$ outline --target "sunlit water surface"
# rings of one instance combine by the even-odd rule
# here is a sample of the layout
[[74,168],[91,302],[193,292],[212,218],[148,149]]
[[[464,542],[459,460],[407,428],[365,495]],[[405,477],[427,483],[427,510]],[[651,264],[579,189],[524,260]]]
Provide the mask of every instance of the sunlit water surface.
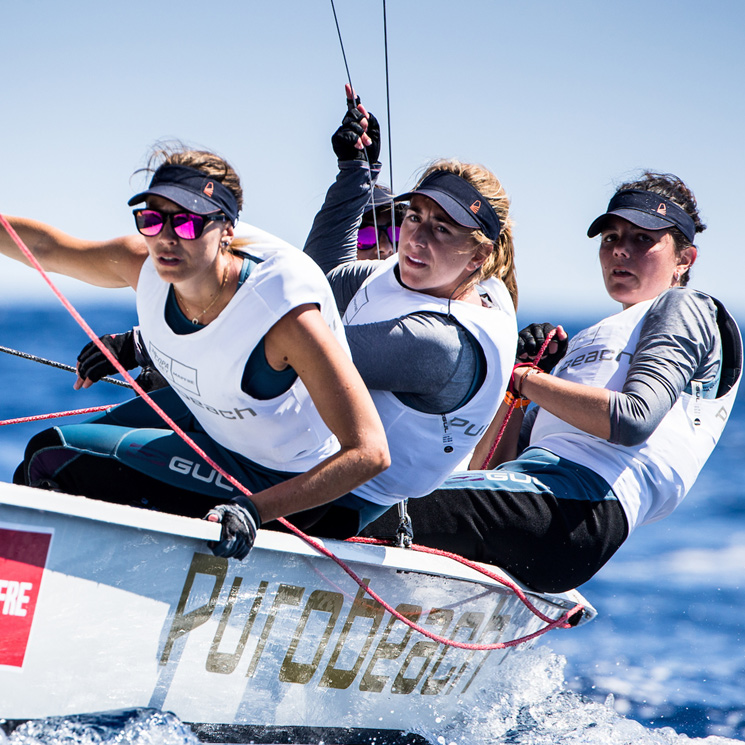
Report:
[[[745,451],[745,408],[742,391],[723,439],[690,495],[672,517],[637,532],[594,580],[579,588],[600,612],[596,620],[578,629],[551,632],[533,649],[507,657],[500,680],[482,693],[479,707],[462,711],[460,717],[438,722],[435,731],[421,732],[413,721],[408,727],[437,745],[556,744],[601,745],[706,742],[712,745],[745,740],[745,507],[742,456]],[[172,715],[149,709],[94,717],[73,717],[24,724],[8,738],[13,745],[90,745],[124,743],[135,745],[174,745],[198,742],[189,728]],[[0,379],[5,395],[0,406],[0,420],[117,402],[129,396],[125,390],[100,384],[85,392],[72,392],[73,374],[0,353]],[[87,338],[61,308],[0,308],[0,345],[72,364]],[[9,480],[29,438],[50,423],[31,423],[0,427],[0,479]],[[82,308],[83,314],[97,333],[127,330],[134,321],[134,311],[117,307]]]

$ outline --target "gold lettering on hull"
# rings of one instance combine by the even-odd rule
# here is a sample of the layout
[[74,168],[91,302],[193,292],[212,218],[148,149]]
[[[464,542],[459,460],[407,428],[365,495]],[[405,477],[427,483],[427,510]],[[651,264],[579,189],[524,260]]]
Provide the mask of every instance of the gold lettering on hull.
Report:
[[[180,665],[182,654],[172,655],[175,644],[211,619],[216,628],[210,646],[204,650],[205,671],[223,676],[236,673],[252,636],[257,642],[244,676],[253,679],[261,666],[264,675],[267,665],[274,665],[279,682],[344,690],[356,685],[361,692],[380,693],[387,690],[392,694],[438,696],[467,690],[491,652],[453,648],[415,633],[412,629],[388,613],[360,588],[351,603],[342,593],[281,583],[274,585],[264,578],[248,589],[244,577],[236,576],[228,583],[228,560],[195,552],[165,638],[159,665]],[[465,609],[459,614],[451,608],[432,608],[425,611],[421,606],[402,602],[395,608],[400,614],[439,635],[459,642],[498,643],[511,619],[503,611],[507,598],[500,592],[486,594],[490,606],[486,612]],[[287,613],[298,619],[291,634],[287,630]],[[234,644],[225,649],[226,638],[237,639]],[[262,616],[263,627],[255,623]],[[232,626],[234,635],[226,636]],[[190,654],[200,654],[192,648]]]

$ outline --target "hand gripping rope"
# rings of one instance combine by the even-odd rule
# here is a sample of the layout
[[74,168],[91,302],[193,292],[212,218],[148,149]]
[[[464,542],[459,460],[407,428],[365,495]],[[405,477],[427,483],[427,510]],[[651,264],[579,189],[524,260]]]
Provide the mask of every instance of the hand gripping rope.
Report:
[[[415,547],[421,551],[446,556],[473,568],[488,577],[510,588],[531,611],[547,624],[536,632],[511,641],[488,644],[473,644],[460,642],[437,635],[407,618],[384,600],[375,592],[346,564],[318,541],[309,536],[284,519],[279,517],[279,522],[319,553],[332,560],[355,581],[360,588],[369,595],[394,617],[411,628],[436,642],[449,646],[476,651],[488,651],[513,647],[539,636],[556,627],[568,628],[574,624],[569,619],[579,620],[583,607],[576,605],[554,621],[543,614],[531,603],[517,585],[475,564],[455,555],[423,547]],[[32,266],[39,272],[54,294],[95,344],[131,386],[179,437],[191,447],[205,462],[246,496],[251,497],[251,492],[207,455],[151,398],[112,354],[69,301],[54,284],[45,271],[4,216],[0,213],[0,222]]]
[[[111,404],[74,410],[32,416],[22,417],[0,421],[0,426],[37,421],[48,419],[92,413],[106,410],[111,408],[115,404]],[[9,348],[0,345],[0,352],[6,353],[53,367],[75,373],[77,372],[75,367]],[[114,384],[122,387],[131,388],[129,384],[112,377],[104,376],[99,380]]]
[[[510,418],[519,401],[519,397],[513,395],[508,410],[488,454],[481,465],[480,470],[486,470],[490,461],[505,431]],[[550,342],[556,333],[556,329],[552,329],[547,335],[534,360],[531,366],[536,366],[542,357]]]

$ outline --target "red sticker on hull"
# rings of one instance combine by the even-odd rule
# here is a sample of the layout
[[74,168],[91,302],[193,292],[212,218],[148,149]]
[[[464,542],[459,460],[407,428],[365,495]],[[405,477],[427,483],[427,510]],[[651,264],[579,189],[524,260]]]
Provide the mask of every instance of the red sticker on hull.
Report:
[[51,540],[51,533],[43,533],[23,530],[0,528],[0,665],[22,667],[33,621],[40,586]]

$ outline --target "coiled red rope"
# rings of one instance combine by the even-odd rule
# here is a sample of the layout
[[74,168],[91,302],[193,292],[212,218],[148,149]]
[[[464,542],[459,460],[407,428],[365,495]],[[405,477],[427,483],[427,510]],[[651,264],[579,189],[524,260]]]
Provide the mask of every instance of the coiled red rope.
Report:
[[[460,557],[442,552],[442,556],[448,556],[509,587],[538,617],[547,622],[546,626],[533,633],[512,641],[487,644],[475,644],[460,642],[437,635],[405,617],[377,594],[344,562],[318,541],[309,536],[283,518],[278,521],[318,552],[332,560],[356,582],[358,586],[394,617],[417,632],[439,643],[467,650],[484,651],[503,649],[521,644],[545,633],[554,628],[572,626],[568,619],[582,611],[582,606],[577,605],[562,615],[559,619],[552,621],[531,604],[518,587],[489,571]],[[251,492],[235,478],[224,470],[165,413],[149,396],[102,342],[70,302],[57,288],[42,267],[4,216],[0,213],[0,222],[22,253],[41,275],[54,294],[104,355],[132,387],[163,420],[180,437],[209,465],[247,497],[251,497]],[[417,549],[435,553],[436,549]]]

